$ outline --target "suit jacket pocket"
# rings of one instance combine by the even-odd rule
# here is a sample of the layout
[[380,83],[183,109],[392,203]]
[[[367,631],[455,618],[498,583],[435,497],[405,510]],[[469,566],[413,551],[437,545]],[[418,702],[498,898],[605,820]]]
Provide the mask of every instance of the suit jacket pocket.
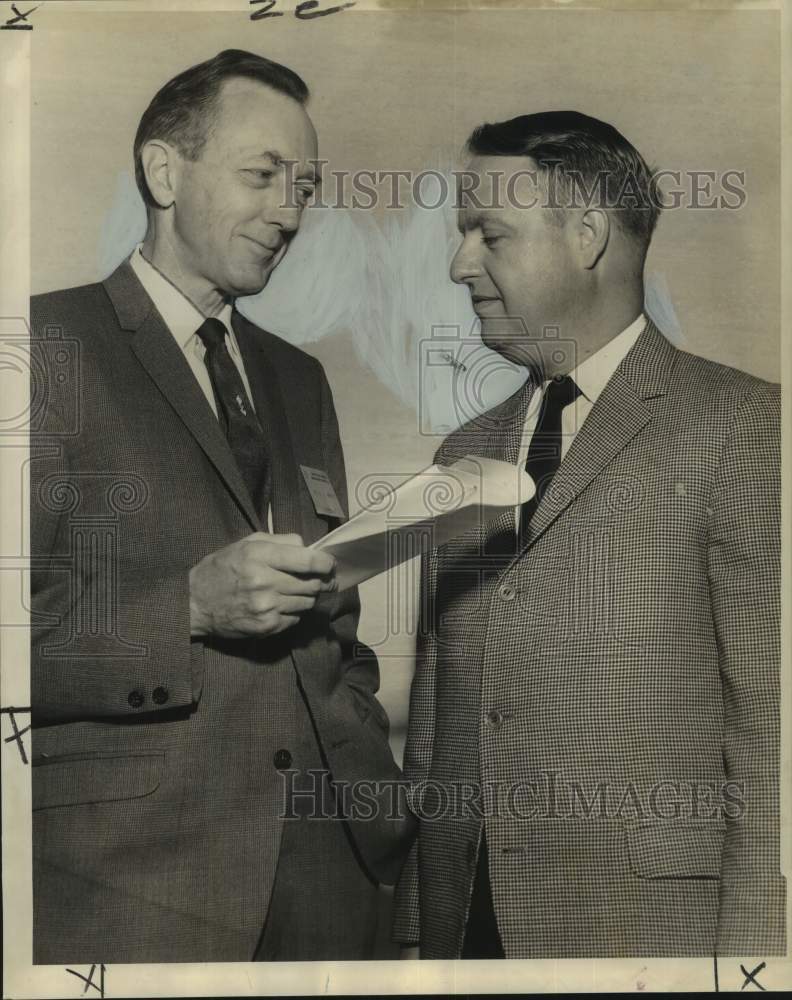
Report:
[[54,807],[124,800],[142,797],[154,792],[160,784],[164,763],[164,751],[149,750],[138,752],[88,752],[33,759],[32,778],[32,795],[33,811]]
[[626,830],[627,846],[631,868],[637,876],[647,879],[680,878],[719,878],[724,834],[724,827],[715,823],[703,824],[661,822],[634,825]]

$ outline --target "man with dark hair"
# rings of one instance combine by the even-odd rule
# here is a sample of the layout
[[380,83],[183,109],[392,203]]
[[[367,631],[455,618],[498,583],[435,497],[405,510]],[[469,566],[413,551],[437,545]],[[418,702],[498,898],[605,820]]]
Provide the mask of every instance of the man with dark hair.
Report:
[[526,468],[537,494],[487,527],[433,550],[423,562],[424,601],[404,763],[420,834],[397,887],[395,937],[421,958],[530,958],[784,954],[785,883],[779,867],[779,747],[780,403],[778,386],[675,349],[643,312],[643,264],[659,209],[650,171],[637,151],[611,126],[575,112],[548,112],[479,128],[473,133],[459,221],[462,242],[452,264],[452,279],[469,287],[485,343],[530,373],[521,391],[449,436],[435,458],[446,465],[469,453],[504,459]]
[[482,125],[475,129],[468,142],[468,149],[474,156],[529,157],[535,166],[525,172],[542,194],[549,212],[547,218],[562,226],[568,221],[564,209],[578,207],[599,207],[614,210],[613,221],[617,222],[624,233],[632,236],[641,252],[636,256],[642,264],[661,211],[661,195],[654,176],[641,155],[613,126],[577,112],[553,112],[522,116],[503,123]]
[[[309,91],[294,72],[251,53],[227,50],[165,84],[144,114],[135,141],[136,174],[149,213],[146,237],[130,258],[102,283],[37,296],[30,307],[34,339],[59,338],[76,360],[76,378],[65,396],[46,367],[36,389],[49,393],[43,425],[31,444],[33,800],[34,962],[55,964],[371,958],[376,928],[377,882],[396,880],[404,826],[381,813],[367,823],[345,815],[331,781],[396,780],[374,655],[355,641],[359,606],[356,590],[337,593],[332,558],[306,547],[336,525],[347,507],[344,463],[330,389],[319,362],[249,322],[234,306],[234,297],[259,292],[285,253],[315,184],[316,136],[304,106]],[[320,496],[307,488],[317,477],[326,484]]]

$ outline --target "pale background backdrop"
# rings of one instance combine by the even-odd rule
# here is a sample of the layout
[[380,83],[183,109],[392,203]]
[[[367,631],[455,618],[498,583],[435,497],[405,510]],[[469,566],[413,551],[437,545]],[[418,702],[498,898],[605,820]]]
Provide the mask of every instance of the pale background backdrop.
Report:
[[[612,122],[654,165],[683,170],[745,170],[747,201],[740,211],[675,210],[661,219],[648,263],[672,340],[697,353],[778,381],[780,316],[779,93],[778,15],[771,12],[394,11],[386,13],[355,10],[305,23],[291,16],[249,23],[246,13],[75,14],[49,6],[33,47],[32,166],[32,285],[34,293],[98,280],[129,250],[140,211],[131,188],[131,143],[139,117],[156,89],[173,74],[227,47],[247,48],[285,63],[303,75],[313,94],[309,107],[329,169],[414,169],[447,165],[475,125],[533,111],[570,107]],[[391,232],[391,249],[380,254],[390,292],[348,272],[349,246],[375,237],[327,229],[300,273],[288,258],[295,286],[324,289],[307,310],[288,306],[289,280],[270,288],[281,323],[274,328],[322,360],[333,388],[347,457],[350,494],[370,474],[406,475],[429,463],[443,435],[421,426],[417,401],[422,378],[415,346],[431,321],[468,323],[470,311],[443,276],[454,240],[438,214],[400,242],[398,213],[380,211],[365,221]],[[383,576],[362,586],[362,637],[380,652],[383,702],[392,718],[394,750],[401,754],[411,673],[414,629],[414,573]],[[343,303],[354,287],[358,309],[345,312]],[[364,358],[369,335],[377,355]]]

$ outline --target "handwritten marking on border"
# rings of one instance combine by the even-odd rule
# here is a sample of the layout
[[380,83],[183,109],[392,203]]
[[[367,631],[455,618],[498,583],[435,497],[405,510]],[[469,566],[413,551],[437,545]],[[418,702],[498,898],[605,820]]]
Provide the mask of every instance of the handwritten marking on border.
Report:
[[259,10],[251,13],[250,20],[258,20],[271,17],[285,16],[283,11],[272,11],[278,0],[250,0],[250,6],[262,4],[267,4]]
[[105,995],[105,974],[106,968],[103,963],[98,966],[100,973],[99,984],[93,981],[94,974],[97,968],[97,964],[93,964],[87,977],[70,968],[67,967],[65,971],[84,981],[85,985],[82,992],[84,996],[90,986],[100,994],[103,999]]
[[766,962],[763,961],[755,968],[750,972],[747,971],[744,965],[740,964],[740,969],[746,978],[745,979],[741,987],[741,991],[745,990],[749,983],[753,983],[755,987],[762,991],[766,991],[766,988],[756,979],[756,975],[766,967]]
[[27,765],[29,762],[25,751],[23,739],[24,734],[30,730],[31,726],[29,724],[20,730],[16,721],[15,714],[30,714],[30,707],[5,707],[0,709],[0,713],[8,715],[13,731],[12,735],[4,739],[5,743],[16,742],[20,755],[23,764]]
[[17,7],[15,3],[11,3],[11,8],[15,16],[8,19],[4,24],[0,25],[0,30],[33,30],[33,25],[28,23],[28,19],[33,12],[38,9],[39,5],[31,8],[27,11],[23,13]]
[[[322,9],[319,9],[319,0],[301,0],[293,11],[293,15],[300,20],[310,20],[341,12],[356,5],[356,0],[350,0],[344,3]],[[249,0],[249,5],[260,8],[250,13],[250,20],[255,21],[273,17],[284,16],[285,11],[274,9],[279,0]]]

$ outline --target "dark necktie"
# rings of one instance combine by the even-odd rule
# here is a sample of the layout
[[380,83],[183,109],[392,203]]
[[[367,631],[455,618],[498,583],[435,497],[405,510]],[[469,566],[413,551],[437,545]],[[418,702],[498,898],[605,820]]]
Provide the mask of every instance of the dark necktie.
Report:
[[[536,391],[535,384],[529,379],[525,383],[516,398],[514,408],[498,426],[490,428],[488,432],[491,456],[517,466],[525,422]],[[486,527],[482,554],[487,568],[497,575],[503,571],[518,553],[518,540],[515,528],[515,515],[513,507]]]
[[207,318],[196,332],[206,347],[205,362],[212,385],[220,423],[257,511],[265,524],[270,496],[270,464],[266,439],[250,402],[240,373],[230,355],[226,343],[226,326],[217,318]]
[[520,508],[520,548],[527,542],[529,521],[547,489],[561,462],[562,429],[561,418],[562,410],[579,396],[581,391],[569,375],[552,379],[544,394],[538,421],[529,446],[525,469],[535,482],[536,494]]

